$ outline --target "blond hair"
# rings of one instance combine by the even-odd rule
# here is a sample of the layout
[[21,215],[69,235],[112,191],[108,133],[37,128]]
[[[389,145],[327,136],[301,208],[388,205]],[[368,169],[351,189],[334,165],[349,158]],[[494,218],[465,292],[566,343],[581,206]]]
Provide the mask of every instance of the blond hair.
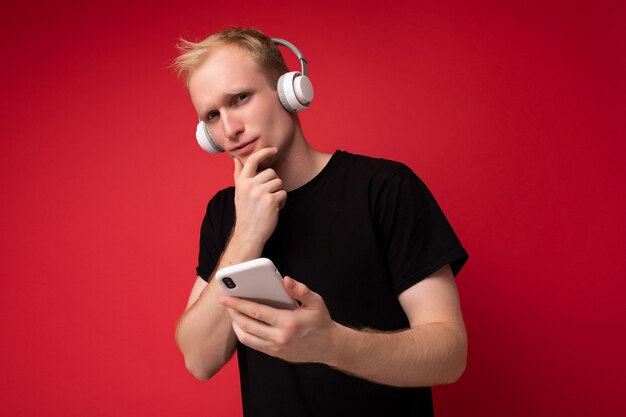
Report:
[[288,72],[288,68],[278,48],[268,36],[253,28],[239,28],[233,27],[215,33],[200,42],[192,42],[181,38],[177,46],[181,53],[173,62],[172,66],[177,72],[178,76],[184,80],[187,88],[189,87],[189,79],[193,73],[207,58],[211,51],[219,47],[230,45],[236,46],[253,58],[266,77],[271,87],[276,89],[278,80],[282,74]]

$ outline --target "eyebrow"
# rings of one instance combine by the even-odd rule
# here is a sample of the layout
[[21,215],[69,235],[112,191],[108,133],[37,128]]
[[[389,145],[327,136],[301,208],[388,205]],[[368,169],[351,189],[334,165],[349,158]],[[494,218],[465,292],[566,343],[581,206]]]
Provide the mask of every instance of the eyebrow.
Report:
[[[233,97],[243,93],[250,94],[255,88],[250,85],[245,88],[234,88],[221,94],[215,102],[220,103],[223,101],[230,101]],[[215,111],[218,106],[208,106],[206,110],[203,110],[197,114],[202,119],[208,119],[209,113]]]
[[234,96],[244,93],[249,93],[257,90],[254,86],[250,85],[246,85],[248,86],[242,86],[235,88],[230,89],[219,95],[216,101],[218,103],[222,101],[231,99]]

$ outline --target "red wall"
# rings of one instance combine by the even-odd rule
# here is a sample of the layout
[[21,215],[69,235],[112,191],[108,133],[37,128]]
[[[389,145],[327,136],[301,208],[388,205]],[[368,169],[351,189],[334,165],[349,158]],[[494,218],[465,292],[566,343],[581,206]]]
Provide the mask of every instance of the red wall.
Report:
[[457,384],[434,389],[438,416],[621,415],[623,408],[625,284],[624,245],[626,200],[624,184],[626,67],[626,9],[623,2],[454,2],[450,1],[390,2],[267,3],[247,0],[234,2],[147,2],[142,5],[108,4],[2,4],[1,20],[0,287],[0,407],[6,416],[240,416],[238,374],[233,362],[209,383],[196,382],[186,371],[172,335],[194,279],[199,225],[209,196],[232,181],[232,167],[226,156],[210,157],[199,150],[193,136],[196,119],[185,90],[167,67],[176,54],[174,45],[178,37],[200,38],[227,25],[250,25],[293,42],[307,55],[317,95],[312,108],[301,116],[309,142],[323,150],[343,149],[405,161],[429,184],[471,256],[458,280],[470,339],[468,370]]

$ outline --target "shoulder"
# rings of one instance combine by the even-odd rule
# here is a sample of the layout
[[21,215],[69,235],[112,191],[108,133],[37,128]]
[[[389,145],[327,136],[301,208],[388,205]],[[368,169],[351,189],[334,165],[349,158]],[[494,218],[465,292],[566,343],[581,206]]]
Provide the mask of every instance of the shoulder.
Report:
[[218,208],[233,202],[235,188],[231,186],[223,189],[217,192],[209,201],[207,205],[207,212],[211,208],[217,207]]
[[360,174],[366,174],[370,176],[380,176],[378,177],[393,176],[402,173],[413,172],[408,166],[401,162],[387,159],[350,153],[339,149],[336,153],[339,165],[351,170],[356,170]]
[[350,165],[353,167],[362,169],[373,172],[393,172],[404,169],[409,169],[406,165],[400,162],[387,159],[350,153],[349,152],[341,150],[336,151],[336,155],[342,164]]
[[234,204],[234,187],[228,187],[216,193],[207,204],[206,211],[203,218],[201,229],[203,238],[220,236],[223,240],[227,238],[233,226],[235,209]]
[[351,176],[358,178],[362,181],[376,188],[380,187],[385,188],[389,183],[398,182],[411,182],[417,184],[423,184],[420,178],[415,174],[413,170],[404,163],[387,159],[355,154],[340,150],[336,152],[338,170],[345,172]]
[[217,192],[207,203],[205,214],[205,221],[209,220],[217,222],[227,213],[234,212],[234,187],[228,187]]

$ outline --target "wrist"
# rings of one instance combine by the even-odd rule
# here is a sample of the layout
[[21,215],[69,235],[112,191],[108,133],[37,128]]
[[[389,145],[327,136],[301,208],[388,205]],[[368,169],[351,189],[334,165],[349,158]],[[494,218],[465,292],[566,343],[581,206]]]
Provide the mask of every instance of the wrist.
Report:
[[345,369],[349,366],[348,362],[350,357],[354,355],[355,342],[357,342],[355,337],[357,332],[353,329],[334,322],[333,329],[330,334],[330,346],[328,350],[329,354],[326,364],[334,368],[341,369]]
[[227,251],[229,255],[246,260],[252,259],[260,257],[266,240],[243,234],[235,227],[228,244]]

